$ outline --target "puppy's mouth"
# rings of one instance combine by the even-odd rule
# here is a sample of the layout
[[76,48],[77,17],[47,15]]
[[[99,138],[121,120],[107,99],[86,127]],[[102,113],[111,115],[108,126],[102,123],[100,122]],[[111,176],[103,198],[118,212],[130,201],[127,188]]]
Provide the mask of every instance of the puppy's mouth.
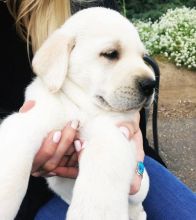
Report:
[[112,108],[112,106],[102,97],[104,96],[96,95],[96,99],[98,102],[97,103],[104,107],[108,108]]
[[139,110],[143,107],[145,106],[148,101],[149,100],[143,99],[141,102],[130,107],[121,105],[120,107],[118,106],[119,107],[114,106],[107,101],[106,101],[104,97],[99,95],[94,96],[96,97],[96,104],[103,109],[109,111],[122,112],[126,112],[134,110]]

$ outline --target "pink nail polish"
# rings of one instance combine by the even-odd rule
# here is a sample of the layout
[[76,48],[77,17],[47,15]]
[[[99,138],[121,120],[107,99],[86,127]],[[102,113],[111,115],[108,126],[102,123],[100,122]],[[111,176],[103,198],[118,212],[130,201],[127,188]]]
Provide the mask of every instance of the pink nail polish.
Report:
[[75,140],[74,143],[75,148],[77,152],[81,151],[82,147],[81,142],[79,140]]
[[123,126],[122,126],[118,128],[120,129],[120,130],[123,135],[128,139],[129,137],[129,133],[130,133],[128,128],[127,128]]
[[61,138],[61,131],[56,131],[53,135],[53,142],[55,143],[59,143],[59,142]]
[[40,176],[40,172],[37,171],[37,172],[32,173],[31,175],[35,177],[39,177]]
[[56,173],[53,172],[49,172],[47,175],[51,177],[54,176],[56,176]]

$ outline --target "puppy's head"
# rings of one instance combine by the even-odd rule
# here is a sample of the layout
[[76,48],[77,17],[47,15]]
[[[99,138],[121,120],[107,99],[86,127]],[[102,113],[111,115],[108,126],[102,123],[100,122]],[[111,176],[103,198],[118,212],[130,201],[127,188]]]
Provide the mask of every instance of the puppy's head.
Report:
[[73,16],[43,44],[36,54],[33,60],[33,67],[36,74],[41,77],[51,91],[56,92],[66,85],[66,77],[80,87],[86,94],[92,98],[94,102],[102,108],[107,110],[118,111],[128,111],[134,109],[138,109],[151,102],[153,96],[155,84],[155,77],[153,72],[144,61],[143,57],[145,53],[145,49],[134,26],[125,18],[113,10],[101,8],[90,8],[79,12]]

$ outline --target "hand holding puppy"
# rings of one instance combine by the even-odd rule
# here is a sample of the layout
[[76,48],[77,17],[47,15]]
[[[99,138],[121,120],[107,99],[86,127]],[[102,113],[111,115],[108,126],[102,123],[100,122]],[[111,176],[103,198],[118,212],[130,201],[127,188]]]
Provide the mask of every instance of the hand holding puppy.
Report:
[[[32,176],[59,176],[69,178],[76,178],[78,173],[78,157],[81,152],[82,154],[82,142],[79,140],[77,140],[76,130],[78,126],[78,121],[74,121],[67,124],[62,131],[51,131],[48,135],[43,141],[42,145],[39,150],[35,157],[32,168]],[[136,143],[137,149],[137,161],[144,161],[143,141],[141,131],[139,127],[140,116],[137,112],[133,122],[122,122],[117,125],[126,138],[130,140],[131,138]],[[130,194],[133,195],[139,191],[141,183],[141,176],[135,174],[134,180],[130,188]],[[23,106],[21,107],[20,112],[25,113],[35,106],[35,101],[31,101],[25,102]],[[73,146],[75,142],[75,147]]]

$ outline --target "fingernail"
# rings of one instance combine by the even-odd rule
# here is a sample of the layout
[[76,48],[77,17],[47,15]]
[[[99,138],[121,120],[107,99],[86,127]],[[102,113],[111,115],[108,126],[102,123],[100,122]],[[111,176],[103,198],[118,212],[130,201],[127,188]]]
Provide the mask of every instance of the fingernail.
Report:
[[56,131],[53,135],[53,139],[52,139],[54,143],[59,143],[59,142],[61,138],[61,131]]
[[51,177],[53,176],[56,176],[56,173],[52,172],[50,172],[46,175]]
[[20,107],[19,112],[23,113],[27,112],[32,108],[34,107],[35,103],[35,101],[33,100],[27,100],[29,101],[25,101],[25,102],[21,108]]
[[130,135],[129,129],[123,126],[119,127],[120,130],[123,135],[128,139],[129,137],[129,133]]
[[79,122],[78,120],[73,120],[72,122],[71,120],[71,125],[70,125],[73,129],[77,129],[78,128]]
[[40,176],[40,172],[35,172],[31,174],[31,175],[35,177],[39,177]]
[[77,152],[81,151],[82,147],[81,142],[79,140],[75,140],[74,143],[75,148]]

